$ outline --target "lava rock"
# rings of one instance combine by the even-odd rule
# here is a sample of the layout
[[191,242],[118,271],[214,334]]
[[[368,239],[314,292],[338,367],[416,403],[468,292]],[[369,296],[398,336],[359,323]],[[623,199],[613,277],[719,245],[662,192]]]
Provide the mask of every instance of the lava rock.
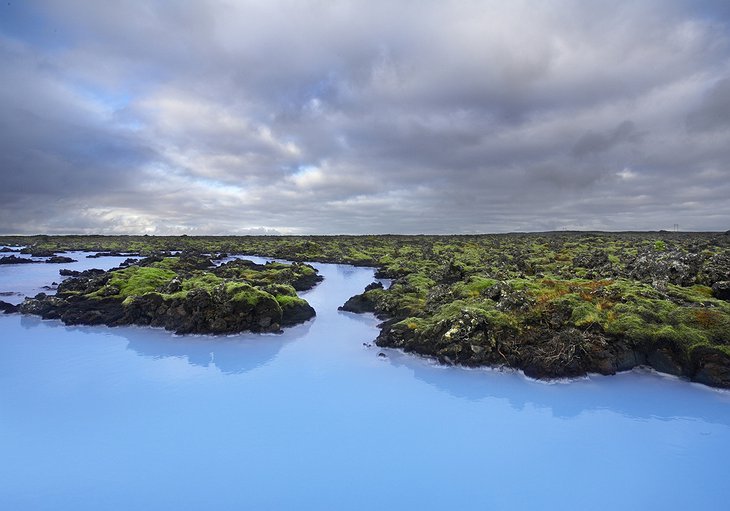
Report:
[[362,294],[356,295],[348,299],[342,306],[338,307],[338,310],[357,313],[367,313],[365,312],[374,313],[376,310],[376,303],[368,297],[366,293]]
[[691,357],[694,368],[693,380],[710,386],[724,388],[730,388],[730,356],[718,349],[707,346],[700,346],[693,350]]
[[383,286],[382,282],[376,282],[373,282],[372,283],[367,285],[365,289],[365,292],[375,289],[384,289],[384,284]]
[[573,267],[581,267],[589,269],[594,269],[602,267],[609,264],[609,258],[607,253],[602,250],[595,250],[590,252],[581,254],[573,258]]
[[0,309],[3,313],[8,314],[18,312],[19,308],[19,305],[11,304],[7,302],[0,300]]
[[682,286],[690,286],[697,283],[697,275],[700,269],[702,261],[702,256],[698,254],[686,253],[679,251],[671,251],[665,252],[645,250],[629,263],[626,267],[628,277],[637,280],[648,283],[655,281],[663,281]]
[[78,261],[74,259],[66,256],[53,256],[44,261],[47,263],[71,263],[76,262]]
[[108,251],[106,252],[100,252],[93,254],[88,255],[85,257],[90,258],[113,257],[121,257],[125,255],[117,251]]
[[281,326],[290,326],[304,322],[316,316],[315,309],[305,302],[294,302],[282,308]]
[[712,292],[714,297],[722,300],[726,300],[730,301],[730,281],[721,281],[719,282],[715,282],[712,286]]
[[37,263],[37,261],[27,258],[18,257],[14,255],[11,255],[0,258],[0,265],[7,264],[22,264]]
[[57,255],[54,251],[43,249],[39,249],[31,247],[25,247],[27,248],[21,249],[20,253],[25,254],[29,254],[33,257],[51,257]]

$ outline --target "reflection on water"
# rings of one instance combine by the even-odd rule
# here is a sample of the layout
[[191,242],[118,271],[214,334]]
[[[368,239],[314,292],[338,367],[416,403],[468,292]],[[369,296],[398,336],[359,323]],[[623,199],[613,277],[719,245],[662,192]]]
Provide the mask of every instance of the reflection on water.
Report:
[[288,329],[281,335],[269,334],[255,338],[242,336],[219,337],[197,336],[171,338],[169,335],[162,335],[151,338],[145,329],[126,328],[121,335],[128,340],[127,348],[142,356],[154,358],[175,357],[183,358],[191,365],[205,367],[214,367],[226,374],[243,373],[263,365],[274,359],[285,344],[305,337],[313,321]]
[[659,375],[652,371],[639,369],[615,376],[593,375],[589,378],[557,382],[540,382],[525,377],[518,371],[494,369],[457,369],[440,366],[423,359],[388,349],[390,363],[396,367],[407,367],[415,378],[455,397],[476,401],[488,398],[505,399],[514,410],[520,411],[531,405],[548,411],[555,417],[566,418],[575,417],[587,411],[607,410],[632,419],[648,419],[671,420],[681,417],[691,418],[696,417],[706,421],[730,426],[730,409],[723,406],[707,408],[705,400],[691,398],[698,393],[718,394],[726,403],[730,405],[730,392],[708,388],[672,377]]
[[[448,368],[396,351],[363,346],[377,337],[376,318],[337,311],[338,305],[373,281],[373,270],[339,265],[316,264],[326,279],[304,295],[317,310],[317,318],[278,335],[178,336],[164,330],[135,327],[70,327],[28,316],[0,315],[0,509],[98,510],[179,509],[724,509],[729,498],[724,461],[730,452],[730,394],[642,372],[553,384],[534,382],[515,372]],[[55,276],[43,268],[21,269],[28,288],[44,286]],[[0,272],[0,292],[19,281],[10,271]],[[118,264],[110,258],[91,260],[98,268]]]

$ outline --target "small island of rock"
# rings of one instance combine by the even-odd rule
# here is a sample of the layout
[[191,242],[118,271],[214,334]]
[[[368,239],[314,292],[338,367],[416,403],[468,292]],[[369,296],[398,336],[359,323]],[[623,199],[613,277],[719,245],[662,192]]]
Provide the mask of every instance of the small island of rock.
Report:
[[179,257],[148,257],[128,266],[107,271],[99,270],[87,270],[62,282],[54,296],[48,296],[42,293],[22,303],[19,308],[22,313],[38,315],[46,319],[59,319],[66,324],[105,325],[146,325],[168,329],[180,334],[231,334],[245,331],[260,332],[279,332],[281,328],[303,322],[315,316],[315,311],[305,300],[298,297],[296,291],[308,290],[323,279],[312,266],[300,263],[286,264],[272,262],[262,265],[246,260],[236,259],[216,267],[208,257],[186,254]]

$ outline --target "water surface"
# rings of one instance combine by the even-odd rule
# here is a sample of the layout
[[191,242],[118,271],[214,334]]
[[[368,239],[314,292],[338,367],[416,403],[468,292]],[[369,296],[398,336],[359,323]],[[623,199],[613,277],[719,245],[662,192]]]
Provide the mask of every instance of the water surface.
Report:
[[[0,510],[251,509],[726,509],[730,498],[725,461],[730,453],[730,394],[642,371],[611,377],[596,376],[568,383],[550,385],[529,380],[518,373],[441,367],[420,358],[364,345],[377,336],[376,319],[337,311],[338,306],[373,280],[373,270],[339,265],[316,264],[326,280],[304,295],[316,309],[318,318],[279,335],[214,337],[176,336],[164,331],[144,328],[66,327],[58,322],[14,315],[0,317]],[[59,278],[47,272],[60,266],[40,264],[0,267],[0,291],[30,292]],[[78,266],[113,267],[124,258],[82,259]]]

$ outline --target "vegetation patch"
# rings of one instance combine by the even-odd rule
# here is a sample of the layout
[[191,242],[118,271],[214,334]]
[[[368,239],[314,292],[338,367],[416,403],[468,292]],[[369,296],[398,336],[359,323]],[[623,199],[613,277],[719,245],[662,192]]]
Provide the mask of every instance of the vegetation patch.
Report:
[[127,324],[161,326],[179,333],[233,333],[248,330],[260,332],[279,331],[281,327],[295,324],[311,318],[316,314],[306,301],[297,296],[294,284],[301,288],[314,285],[321,279],[313,267],[299,263],[290,265],[279,263],[260,265],[239,259],[216,267],[209,258],[188,252],[176,257],[153,256],[110,271],[90,270],[65,281],[59,286],[56,296],[48,297],[41,295],[25,302],[21,308],[23,312],[59,319],[71,324],[106,324],[112,326]]
[[[138,268],[111,272],[99,286],[90,290],[85,283],[63,287],[67,297],[94,297],[101,306],[112,300],[126,300],[132,310],[143,295],[158,308],[172,301],[224,300],[236,311],[273,302],[277,310],[305,310],[295,291],[314,286],[319,275],[302,261],[317,261],[377,266],[379,277],[394,279],[389,289],[372,288],[349,300],[344,309],[376,313],[386,321],[376,343],[432,356],[446,363],[470,365],[508,365],[538,377],[569,376],[595,372],[609,374],[641,364],[716,386],[730,387],[730,304],[727,300],[730,283],[730,233],[645,233],[559,232],[554,233],[457,236],[387,236],[135,237],[73,236],[3,237],[0,243],[29,246],[31,250],[59,252],[65,250],[132,251],[152,257]],[[265,265],[236,261],[202,271],[200,254],[247,253],[291,260],[296,264],[273,263]],[[182,251],[183,257],[169,258],[170,251]]]

